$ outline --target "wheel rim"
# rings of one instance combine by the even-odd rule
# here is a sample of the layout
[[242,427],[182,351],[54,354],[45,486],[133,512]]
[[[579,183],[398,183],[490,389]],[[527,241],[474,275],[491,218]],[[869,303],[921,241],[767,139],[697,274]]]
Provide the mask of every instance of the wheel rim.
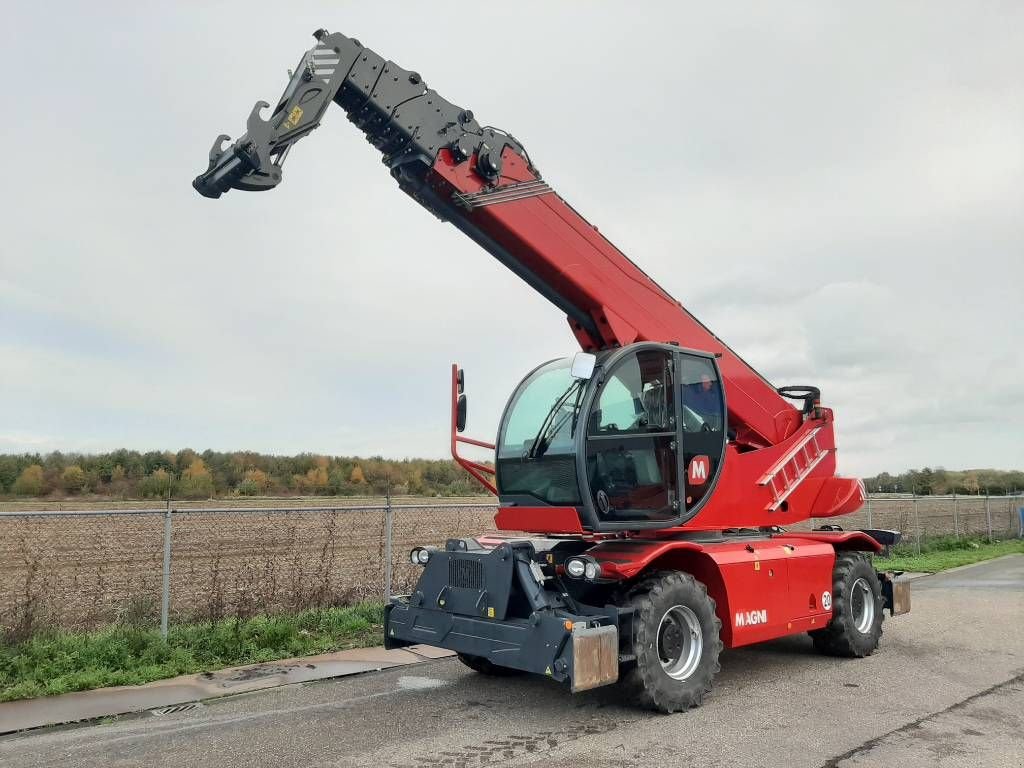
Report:
[[863,578],[858,578],[852,586],[851,601],[851,610],[855,626],[858,632],[866,634],[872,626],[875,613],[875,602],[873,592],[867,581]]
[[691,676],[699,665],[703,647],[701,627],[696,615],[690,608],[677,604],[666,611],[659,624],[657,636],[658,652],[662,667],[668,676],[676,680],[684,680]]

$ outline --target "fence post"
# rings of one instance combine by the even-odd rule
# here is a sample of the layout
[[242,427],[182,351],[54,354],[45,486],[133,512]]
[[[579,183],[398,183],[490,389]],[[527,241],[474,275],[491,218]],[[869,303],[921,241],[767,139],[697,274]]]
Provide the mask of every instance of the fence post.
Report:
[[162,581],[161,624],[161,636],[165,641],[168,636],[169,604],[170,600],[170,574],[171,552],[172,513],[170,499],[168,497],[164,520],[164,543]]
[[388,476],[386,490],[385,523],[385,595],[384,599],[386,604],[390,601],[392,586],[392,579],[393,561],[392,550],[393,528],[393,512],[390,488],[390,479]]
[[954,526],[954,533],[957,540],[960,538],[959,532],[958,517],[958,498],[956,493],[954,490],[953,497],[953,504]]
[[870,494],[866,494],[867,498],[866,499],[867,515],[868,527],[869,529],[873,528],[872,517],[871,503],[871,499]]
[[986,490],[985,510],[987,522],[988,536],[988,540],[991,544],[993,540],[993,536],[992,521],[990,507],[990,498],[988,490]]
[[918,556],[921,552],[921,530],[919,516],[917,497],[913,497],[913,509],[915,521],[916,537],[916,548]]

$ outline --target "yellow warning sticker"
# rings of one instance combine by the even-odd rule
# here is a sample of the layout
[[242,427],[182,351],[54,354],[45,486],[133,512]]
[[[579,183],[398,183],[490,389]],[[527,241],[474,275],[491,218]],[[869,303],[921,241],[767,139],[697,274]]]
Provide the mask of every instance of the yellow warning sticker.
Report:
[[754,564],[754,570],[756,571],[760,571],[761,566],[759,561],[755,561]]
[[303,110],[299,106],[294,106],[284,124],[289,128],[294,128],[299,122],[303,114]]
[[551,674],[552,676],[552,670],[550,666],[548,666],[545,670],[545,674],[550,676]]

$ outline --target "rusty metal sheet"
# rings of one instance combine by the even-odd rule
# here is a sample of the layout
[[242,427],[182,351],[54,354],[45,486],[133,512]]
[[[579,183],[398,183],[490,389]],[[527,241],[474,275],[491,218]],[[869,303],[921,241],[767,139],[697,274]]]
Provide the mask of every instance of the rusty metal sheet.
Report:
[[893,615],[901,615],[911,612],[911,602],[910,583],[907,581],[897,581],[893,583]]
[[572,693],[583,691],[616,682],[618,678],[618,628],[613,626],[575,629],[572,634],[573,660]]

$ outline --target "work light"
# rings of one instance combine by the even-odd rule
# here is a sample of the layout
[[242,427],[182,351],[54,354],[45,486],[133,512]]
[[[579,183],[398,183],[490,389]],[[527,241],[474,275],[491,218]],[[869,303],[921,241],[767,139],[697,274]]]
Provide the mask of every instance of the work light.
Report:
[[568,575],[573,578],[584,578],[587,580],[597,580],[601,575],[601,565],[592,557],[584,555],[568,558],[565,563],[565,570]]

